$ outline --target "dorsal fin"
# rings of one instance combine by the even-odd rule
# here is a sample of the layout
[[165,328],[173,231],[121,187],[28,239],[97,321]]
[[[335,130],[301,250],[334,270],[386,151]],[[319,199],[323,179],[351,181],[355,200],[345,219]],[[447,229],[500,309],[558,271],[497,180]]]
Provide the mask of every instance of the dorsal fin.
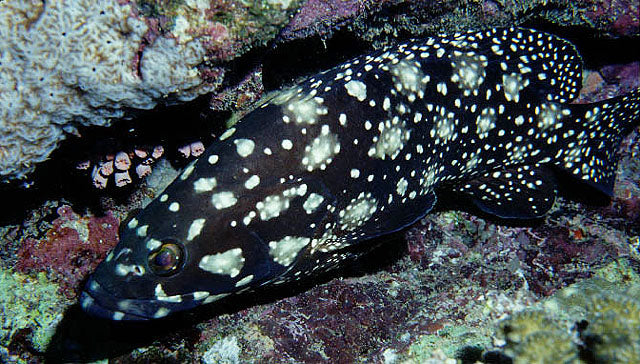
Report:
[[[516,102],[522,100],[543,102],[548,101],[563,103],[569,102],[577,97],[579,92],[581,83],[582,61],[574,46],[569,42],[554,35],[530,29],[518,28],[498,28],[485,31],[466,33],[454,36],[451,44],[459,50],[451,53],[449,59],[453,62],[469,62],[474,63],[477,49],[488,50],[482,54],[486,55],[485,82],[509,87],[510,81],[524,86],[518,93]],[[486,95],[478,95],[478,100],[486,100]],[[506,94],[501,91],[497,94]]]

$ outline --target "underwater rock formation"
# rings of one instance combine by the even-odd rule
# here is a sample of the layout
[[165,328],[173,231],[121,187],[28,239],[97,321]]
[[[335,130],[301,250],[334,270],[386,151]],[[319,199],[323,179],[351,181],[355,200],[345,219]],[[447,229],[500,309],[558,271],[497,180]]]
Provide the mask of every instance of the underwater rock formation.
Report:
[[[49,156],[66,134],[76,133],[79,126],[109,126],[114,120],[131,116],[131,109],[150,109],[160,102],[182,102],[216,89],[223,80],[224,68],[203,64],[237,56],[256,43],[261,43],[273,36],[295,2],[269,2],[265,5],[247,5],[240,1],[186,1],[176,5],[171,2],[162,6],[144,1],[92,0],[40,1],[9,0],[0,3],[0,110],[0,182],[24,177]],[[215,16],[220,13],[226,20],[216,21]],[[272,28],[269,32],[266,23]]]

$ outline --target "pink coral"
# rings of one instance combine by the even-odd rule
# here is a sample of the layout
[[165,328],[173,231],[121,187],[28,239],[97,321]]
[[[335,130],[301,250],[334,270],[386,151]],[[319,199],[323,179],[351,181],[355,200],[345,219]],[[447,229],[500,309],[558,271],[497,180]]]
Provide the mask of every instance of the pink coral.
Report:
[[[281,35],[282,39],[288,39],[303,38],[302,34],[309,33],[309,29],[317,28],[327,24],[335,24],[355,16],[364,12],[366,5],[375,5],[375,2],[346,0],[339,1],[329,0],[308,0],[294,17]],[[327,32],[330,28],[326,26]],[[379,3],[384,3],[384,0]]]
[[602,0],[595,3],[591,9],[585,13],[586,17],[599,24],[605,25],[602,28],[607,28],[618,35],[629,36],[637,35],[640,30],[640,19],[638,16],[638,1],[632,0]]
[[59,217],[53,221],[52,226],[41,240],[28,237],[23,240],[18,252],[17,270],[24,273],[37,272],[47,272],[53,280],[60,284],[62,293],[70,298],[74,298],[80,283],[88,273],[94,270],[98,263],[105,257],[107,253],[118,241],[118,231],[119,220],[109,212],[103,217],[87,216],[80,216],[74,212],[70,206],[64,205],[57,209]]

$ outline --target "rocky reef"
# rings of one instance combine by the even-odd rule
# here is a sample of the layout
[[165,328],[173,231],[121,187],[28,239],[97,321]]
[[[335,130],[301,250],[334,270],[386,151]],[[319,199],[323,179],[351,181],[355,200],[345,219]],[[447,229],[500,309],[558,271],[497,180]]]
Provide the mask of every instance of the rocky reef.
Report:
[[[403,232],[385,239],[379,248],[342,271],[278,291],[243,296],[182,316],[144,325],[123,325],[84,317],[74,302],[84,279],[117,241],[117,228],[128,212],[149,202],[175,173],[165,160],[159,161],[148,179],[127,191],[127,195],[105,193],[97,197],[75,191],[47,195],[47,186],[40,188],[37,206],[11,207],[10,214],[27,217],[7,221],[0,229],[0,362],[86,361],[239,363],[244,362],[356,362],[417,363],[570,361],[581,362],[639,362],[640,237],[640,139],[636,131],[621,143],[615,194],[611,202],[592,199],[567,186],[567,194],[544,220],[517,226],[444,207]],[[584,55],[587,70],[579,102],[590,102],[618,95],[640,86],[638,57],[615,49],[637,45],[640,32],[637,1],[471,1],[369,0],[247,1],[219,0],[107,0],[9,1],[0,2],[0,135],[0,178],[8,182],[27,177],[69,139],[101,135],[121,125],[167,131],[144,145],[200,145],[171,139],[175,129],[162,120],[163,106],[198,99],[196,114],[216,112],[216,122],[199,129],[205,145],[212,133],[252,107],[264,93],[353,56],[403,39],[440,32],[513,24],[537,27],[572,39]],[[134,153],[138,145],[132,138],[110,153]],[[93,198],[99,209],[75,202]],[[142,121],[138,118],[142,109],[150,109]]]
[[26,177],[38,163],[45,161],[65,136],[76,133],[79,126],[108,126],[115,120],[131,116],[133,110],[150,109],[160,102],[183,102],[215,90],[223,82],[225,69],[212,64],[239,56],[249,48],[270,39],[287,18],[288,8],[296,3],[271,1],[260,5],[249,5],[241,1],[120,1],[116,0],[10,1],[0,3],[1,90],[0,114],[2,142],[0,146],[0,179],[7,180]]

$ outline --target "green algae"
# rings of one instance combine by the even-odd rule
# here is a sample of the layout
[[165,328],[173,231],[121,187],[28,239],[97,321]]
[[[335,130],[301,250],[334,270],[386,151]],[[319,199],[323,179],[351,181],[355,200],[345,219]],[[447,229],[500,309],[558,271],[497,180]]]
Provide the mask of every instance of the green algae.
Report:
[[163,16],[167,16],[175,12],[177,8],[184,4],[184,0],[138,0],[137,3],[140,10],[141,14],[147,17],[157,18]]
[[[613,262],[597,271],[595,276],[562,289],[540,305],[541,311],[527,311],[515,314],[499,324],[498,335],[505,338],[504,352],[514,359],[514,363],[539,362],[640,362],[640,278],[625,258]],[[514,332],[519,334],[517,340],[513,340]]]
[[35,349],[40,352],[44,352],[55,331],[57,323],[62,319],[64,306],[60,303],[67,301],[58,293],[59,287],[47,280],[45,273],[39,273],[37,279],[7,270],[0,269],[0,319],[3,323],[0,327],[0,345],[5,347],[9,345],[19,331],[29,330],[28,338]]
[[437,357],[461,359],[465,356],[479,362],[492,361],[486,356],[498,352],[511,359],[513,363],[585,363],[608,362],[640,362],[640,275],[634,270],[633,263],[625,259],[619,259],[598,270],[594,276],[564,288],[548,298],[486,326],[470,327],[463,325],[447,326],[433,334],[419,336],[402,355],[410,363],[424,362]]
[[254,46],[263,45],[272,40],[289,20],[290,16],[303,1],[297,0],[245,1],[241,0],[210,1],[198,0],[137,0],[137,4],[141,14],[145,17],[160,20],[160,32],[170,31],[184,42],[196,37],[216,54],[215,58],[231,59],[244,53]]
[[472,348],[479,350],[490,345],[490,340],[480,333],[478,329],[471,328],[466,326],[453,326],[447,326],[439,330],[434,334],[421,336],[410,346],[407,357],[411,360],[419,363],[424,362],[431,358],[439,352],[442,352],[446,357],[450,358],[458,356],[461,350],[468,350]]

